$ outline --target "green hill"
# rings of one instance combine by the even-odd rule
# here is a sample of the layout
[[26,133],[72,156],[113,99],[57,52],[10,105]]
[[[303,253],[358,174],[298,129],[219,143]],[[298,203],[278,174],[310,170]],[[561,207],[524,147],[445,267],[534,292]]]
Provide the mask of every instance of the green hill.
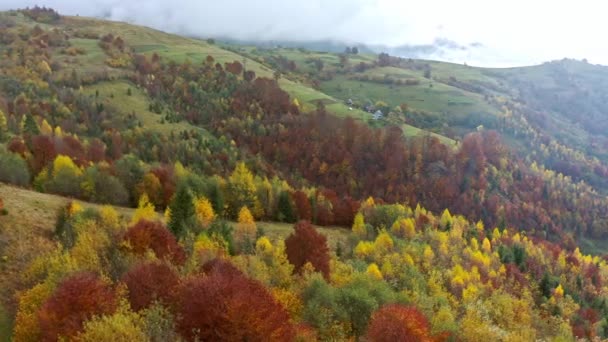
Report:
[[0,339],[33,340],[73,339],[176,340],[178,335],[187,340],[375,340],[389,330],[413,340],[566,340],[608,338],[608,265],[605,259],[608,238],[608,175],[605,126],[606,68],[567,60],[525,68],[493,69],[354,52],[334,53],[294,48],[241,45],[180,37],[144,27],[89,18],[65,17],[50,9],[38,7],[0,14]]

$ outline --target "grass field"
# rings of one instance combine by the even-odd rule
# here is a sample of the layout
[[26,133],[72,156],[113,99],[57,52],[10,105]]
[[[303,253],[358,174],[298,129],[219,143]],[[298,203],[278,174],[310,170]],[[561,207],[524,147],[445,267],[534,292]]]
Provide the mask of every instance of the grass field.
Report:
[[[194,126],[184,121],[176,123],[160,122],[162,115],[149,111],[150,98],[143,91],[135,85],[125,80],[118,80],[109,82],[102,82],[92,85],[84,87],[82,91],[85,95],[94,97],[97,91],[99,94],[99,99],[107,106],[111,106],[123,114],[126,115],[134,113],[145,129],[151,130],[167,134],[171,132],[179,132],[185,130],[196,130],[203,131],[207,136],[208,134],[204,129]],[[128,89],[131,89],[131,96],[128,95]]]
[[[216,44],[211,44],[206,41],[179,36],[140,26],[135,26],[125,23],[108,21],[79,17],[66,17],[63,24],[74,30],[81,30],[85,32],[90,32],[102,35],[109,33],[120,35],[135,52],[151,55],[156,53],[165,58],[179,62],[188,60],[194,64],[201,63],[208,56],[212,56],[216,62],[222,63],[237,61],[246,64],[246,68],[255,72],[257,76],[273,78],[274,71],[252,59],[247,58],[237,53],[227,50]],[[298,99],[306,110],[314,109],[317,100],[323,100],[331,103],[326,107],[329,111],[339,115],[351,115],[356,118],[360,118],[365,113],[361,112],[351,112],[345,104],[313,88],[306,84],[285,78],[281,78],[279,83],[281,87],[293,97]],[[97,45],[97,40],[85,39],[73,39],[76,47],[81,47],[88,51],[86,55],[77,57],[78,63],[91,70],[108,68],[104,66],[105,55]]]
[[368,101],[384,101],[392,107],[405,103],[412,108],[449,116],[465,117],[473,113],[482,113],[486,115],[495,115],[497,110],[485,102],[482,96],[465,91],[445,84],[422,78],[409,71],[390,72],[390,70],[369,70],[365,74],[371,76],[382,77],[388,75],[397,79],[402,78],[416,79],[420,81],[420,85],[390,85],[351,79],[347,76],[340,75],[329,81],[323,83],[320,88],[325,92],[337,98],[350,98],[361,103]]

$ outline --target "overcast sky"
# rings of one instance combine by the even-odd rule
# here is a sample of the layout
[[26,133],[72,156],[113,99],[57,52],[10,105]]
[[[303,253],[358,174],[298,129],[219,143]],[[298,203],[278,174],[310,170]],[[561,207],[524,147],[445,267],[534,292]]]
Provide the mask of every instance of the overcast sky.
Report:
[[565,57],[581,59],[586,58],[591,62],[608,65],[608,45],[604,36],[608,29],[608,22],[605,18],[608,5],[601,0],[512,0],[508,1],[480,0],[432,0],[416,1],[394,0],[308,0],[300,1],[278,0],[173,0],[169,1],[153,0],[143,1],[128,0],[0,0],[0,10],[38,5],[52,6],[63,14],[110,17],[115,20],[127,21],[177,33],[207,37],[227,36],[240,39],[307,40],[330,39],[374,44],[401,45],[432,44],[437,38],[450,40],[465,46],[480,42],[484,47],[445,52],[441,55],[429,56],[455,62],[486,66],[528,65]]

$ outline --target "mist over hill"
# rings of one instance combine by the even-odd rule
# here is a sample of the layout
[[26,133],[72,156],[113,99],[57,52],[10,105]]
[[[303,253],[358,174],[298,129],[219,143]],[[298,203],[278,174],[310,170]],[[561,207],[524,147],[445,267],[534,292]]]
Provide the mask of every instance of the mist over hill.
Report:
[[[566,57],[581,59],[586,58],[595,63],[608,63],[605,48],[595,42],[601,41],[601,4],[589,1],[583,6],[570,6],[566,3],[551,3],[551,16],[545,16],[546,6],[543,1],[531,5],[522,0],[518,0],[502,7],[497,11],[493,6],[478,0],[408,4],[393,0],[353,0],[290,2],[275,0],[248,1],[230,0],[220,2],[179,0],[168,2],[158,0],[141,2],[137,1],[97,0],[86,2],[71,0],[7,0],[0,3],[0,10],[36,5],[53,7],[64,14],[90,16],[133,23],[183,35],[202,37],[225,38],[258,42],[285,41],[313,44],[320,41],[333,41],[348,44],[362,44],[372,47],[374,52],[386,52],[405,57],[432,59],[479,66],[498,67],[531,65]],[[585,17],[589,20],[572,22],[572,18]],[[543,24],[539,26],[537,18],[543,18]],[[517,25],[513,25],[513,18],[517,18]]]

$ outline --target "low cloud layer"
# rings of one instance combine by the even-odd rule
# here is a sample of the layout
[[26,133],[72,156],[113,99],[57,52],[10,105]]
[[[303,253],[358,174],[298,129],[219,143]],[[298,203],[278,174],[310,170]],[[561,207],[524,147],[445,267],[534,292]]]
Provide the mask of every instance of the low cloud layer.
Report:
[[405,45],[416,46],[433,46],[437,48],[425,57],[485,66],[504,66],[534,64],[553,59],[568,57],[581,59],[586,58],[595,63],[608,64],[608,50],[600,39],[608,26],[602,18],[606,5],[599,1],[589,0],[568,1],[554,0],[496,2],[484,0],[432,0],[416,3],[394,0],[314,0],[300,1],[278,0],[226,0],[220,1],[196,0],[150,1],[119,0],[3,0],[0,4],[1,10],[38,5],[52,7],[65,14],[101,17],[144,25],[175,33],[205,37],[227,37],[243,40],[282,40],[301,41],[334,40],[350,43],[381,44],[393,47]]

